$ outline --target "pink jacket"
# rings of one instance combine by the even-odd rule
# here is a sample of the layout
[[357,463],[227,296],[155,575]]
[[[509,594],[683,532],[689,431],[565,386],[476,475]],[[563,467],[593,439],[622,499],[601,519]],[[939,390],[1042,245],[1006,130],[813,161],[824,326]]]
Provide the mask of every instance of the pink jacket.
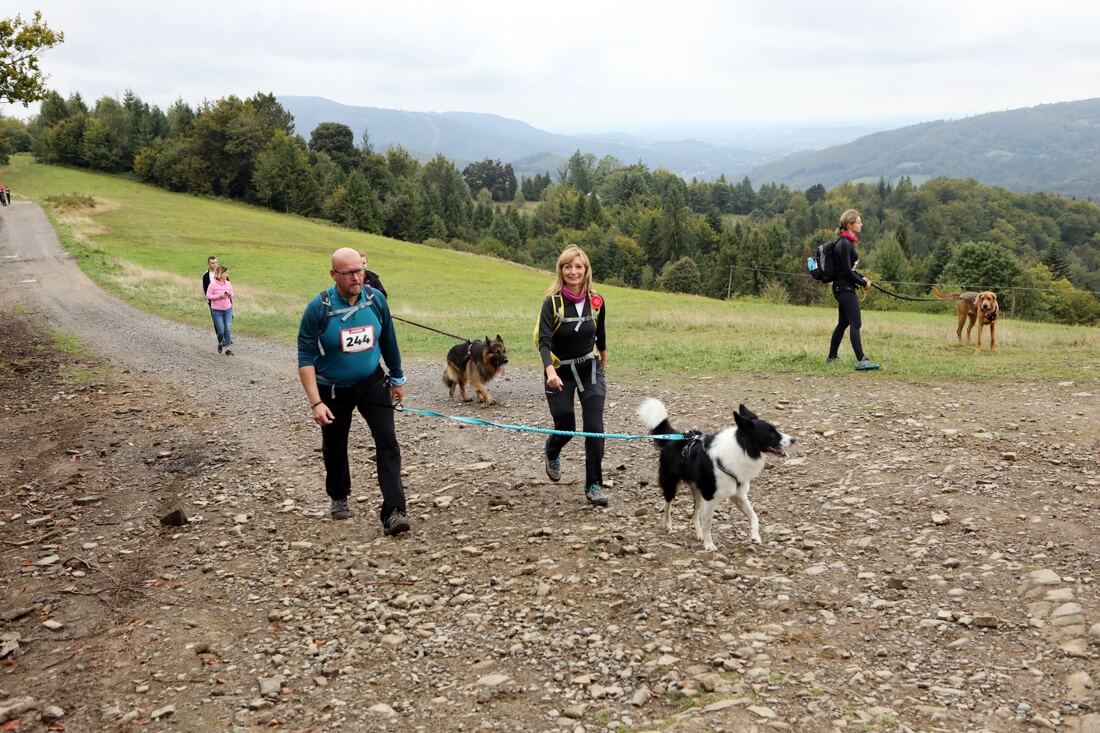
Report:
[[212,309],[222,311],[232,309],[232,304],[233,288],[231,282],[227,281],[222,283],[215,279],[210,282],[206,295]]

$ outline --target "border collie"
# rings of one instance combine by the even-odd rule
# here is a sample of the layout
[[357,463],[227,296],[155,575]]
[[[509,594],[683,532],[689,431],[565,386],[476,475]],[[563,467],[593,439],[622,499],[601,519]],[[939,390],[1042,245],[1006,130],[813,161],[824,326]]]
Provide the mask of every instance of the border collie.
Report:
[[[717,550],[710,534],[714,511],[721,500],[734,496],[738,506],[751,522],[750,537],[753,543],[761,543],[758,518],[748,498],[750,482],[761,473],[765,465],[764,453],[772,453],[784,457],[795,439],[778,431],[774,425],[759,418],[742,403],[734,414],[735,425],[727,427],[714,434],[705,434],[694,430],[683,433],[684,440],[655,440],[659,454],[658,480],[666,500],[665,523],[667,531],[672,532],[671,505],[681,481],[691,485],[694,502],[693,524],[697,538],[703,541],[706,552]],[[646,398],[636,412],[652,435],[678,433],[670,424],[665,406],[658,399]]]

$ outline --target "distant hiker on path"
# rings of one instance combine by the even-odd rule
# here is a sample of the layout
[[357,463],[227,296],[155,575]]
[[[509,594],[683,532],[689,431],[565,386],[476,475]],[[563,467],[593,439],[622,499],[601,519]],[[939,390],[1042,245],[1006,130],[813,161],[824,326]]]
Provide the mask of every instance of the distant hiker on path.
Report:
[[[298,372],[315,422],[321,426],[326,491],[331,501],[330,515],[334,519],[345,519],[352,515],[347,501],[351,488],[348,440],[354,410],[358,410],[366,421],[375,442],[377,474],[383,500],[379,515],[385,535],[397,535],[410,529],[401,477],[401,454],[395,431],[394,406],[403,402],[405,378],[393,322],[384,294],[363,287],[366,272],[362,255],[354,249],[342,248],[332,253],[330,275],[334,284],[311,300],[304,310],[298,334]],[[383,360],[390,374],[382,367]]]
[[224,353],[230,357],[234,354],[229,347],[233,344],[232,333],[233,307],[233,286],[228,280],[228,268],[224,266],[218,266],[215,272],[215,278],[209,285],[207,291],[207,299],[209,303],[219,343],[217,352],[222,353],[224,347]]
[[842,213],[837,232],[838,239],[833,249],[833,269],[836,275],[832,285],[832,292],[838,304],[838,321],[831,338],[827,362],[835,362],[838,358],[838,352],[845,330],[849,330],[851,343],[857,360],[855,370],[877,370],[880,365],[869,360],[864,353],[861,340],[861,314],[859,301],[854,288],[869,288],[872,282],[854,269],[858,263],[858,255],[854,247],[863,226],[860,212],[850,208]]
[[[212,322],[213,322],[216,334],[218,333],[218,326],[207,294],[211,283],[215,278],[215,274],[218,264],[218,260],[216,256],[210,256],[207,261],[208,263],[208,270],[202,275],[202,288],[203,298],[210,309]],[[218,352],[222,353],[224,345],[219,334],[218,341]]]

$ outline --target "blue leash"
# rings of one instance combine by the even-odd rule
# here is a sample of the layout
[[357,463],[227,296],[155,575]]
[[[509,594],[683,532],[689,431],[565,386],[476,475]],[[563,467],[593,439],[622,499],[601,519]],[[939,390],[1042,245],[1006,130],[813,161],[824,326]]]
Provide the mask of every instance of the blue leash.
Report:
[[400,405],[394,408],[399,411],[430,417],[440,417],[467,424],[488,426],[517,431],[543,434],[627,440],[684,440],[684,436],[680,434],[647,434],[643,435],[612,433],[596,433],[576,431],[567,431],[501,423],[493,421],[470,417],[449,415],[434,411],[407,407]]

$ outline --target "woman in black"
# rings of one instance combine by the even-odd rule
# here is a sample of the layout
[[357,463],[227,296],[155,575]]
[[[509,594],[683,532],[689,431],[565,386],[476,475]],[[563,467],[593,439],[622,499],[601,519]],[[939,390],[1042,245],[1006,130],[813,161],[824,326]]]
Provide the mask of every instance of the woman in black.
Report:
[[[607,358],[605,328],[605,306],[602,297],[591,291],[591,268],[588,256],[577,245],[568,245],[557,259],[555,283],[548,289],[540,314],[538,343],[545,374],[545,393],[556,430],[575,431],[574,393],[578,396],[581,405],[583,432],[604,432],[603,416],[606,394],[605,370]],[[593,505],[606,507],[610,501],[602,486],[602,459],[604,451],[604,439],[587,437],[585,441],[585,497]],[[572,436],[551,435],[545,443],[545,470],[551,481],[560,480],[560,453]]]
[[877,370],[881,365],[869,360],[864,353],[860,337],[861,315],[859,300],[855,292],[856,287],[866,288],[871,286],[871,281],[854,269],[858,263],[858,255],[854,247],[863,226],[860,213],[854,209],[847,209],[841,216],[837,232],[838,238],[833,248],[833,265],[836,275],[832,285],[832,292],[838,303],[838,323],[833,332],[827,362],[835,362],[838,357],[838,351],[845,329],[849,329],[851,343],[857,360],[855,370]]

